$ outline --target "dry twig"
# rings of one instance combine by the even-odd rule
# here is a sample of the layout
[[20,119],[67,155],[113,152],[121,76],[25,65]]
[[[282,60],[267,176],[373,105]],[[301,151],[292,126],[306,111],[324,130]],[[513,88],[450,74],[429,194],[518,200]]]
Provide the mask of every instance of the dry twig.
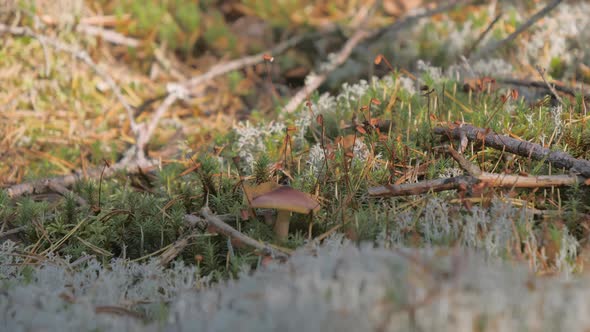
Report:
[[213,214],[211,212],[208,207],[204,207],[201,211],[201,214],[206,221],[208,225],[212,227],[217,231],[229,237],[237,240],[249,246],[261,251],[263,254],[270,255],[274,257],[282,260],[286,260],[289,256],[288,254],[278,250],[268,245],[262,243],[256,240],[249,237],[230,226],[224,222],[219,218]]
[[465,53],[465,56],[467,59],[478,46],[485,37],[492,29],[502,16],[502,13],[499,13],[490,23],[487,27],[479,36],[476,40],[469,48]]
[[454,149],[447,147],[447,151],[470,175],[424,181],[416,183],[404,184],[391,184],[368,188],[369,195],[377,197],[387,197],[407,195],[416,195],[431,192],[437,192],[449,190],[469,190],[474,187],[481,188],[489,187],[500,188],[529,188],[554,187],[580,185],[586,185],[586,180],[590,175],[590,161],[580,159],[576,159],[564,152],[552,151],[537,144],[518,140],[505,136],[489,133],[486,130],[469,125],[451,128],[435,128],[434,132],[439,135],[445,135],[451,138],[459,139],[463,136],[474,142],[482,143],[486,146],[537,160],[545,160],[557,167],[570,170],[571,174],[567,175],[529,176],[505,174],[495,174],[481,171],[477,166],[470,163]]
[[288,49],[294,47],[308,36],[296,36],[280,43],[270,50],[254,55],[244,57],[234,60],[212,66],[207,72],[192,78],[186,82],[180,83],[188,89],[190,89],[227,73],[260,63],[264,61],[264,55],[268,54],[275,56],[284,52]]
[[140,41],[134,38],[128,37],[113,30],[106,29],[92,25],[81,23],[77,25],[76,30],[81,33],[91,36],[100,38],[110,43],[135,48],[140,45]]
[[427,9],[413,10],[413,12],[417,12],[417,14],[411,15],[407,15],[397,20],[390,26],[372,31],[367,39],[372,40],[384,38],[393,38],[392,35],[403,29],[408,27],[417,22],[421,19],[426,18],[452,10],[458,6],[472,4],[477,2],[480,0],[453,0],[439,5],[435,8],[431,9]]
[[[553,94],[557,92],[571,96],[575,97],[577,93],[575,89],[570,87],[555,83],[550,83],[546,81],[537,81],[521,80],[510,78],[497,78],[496,81],[500,83],[509,85],[526,87],[537,88],[547,90]],[[579,93],[582,94],[585,100],[590,100],[590,94],[583,94],[581,90]],[[549,83],[553,87],[554,91],[551,91],[548,87]]]
[[59,193],[60,194],[64,196],[69,195],[73,195],[74,198],[78,204],[78,205],[83,206],[88,206],[88,202],[80,196],[75,194],[59,183],[55,181],[48,181],[47,185],[48,189]]
[[468,190],[476,186],[482,188],[529,188],[552,187],[583,185],[585,178],[573,175],[535,176],[529,176],[502,174],[496,174],[485,172],[478,175],[471,175],[459,176],[448,178],[430,180],[414,183],[395,185],[393,184],[368,188],[368,192],[370,196],[379,197],[387,197],[413,195],[451,190]]
[[475,176],[482,174],[482,172],[480,168],[476,165],[470,162],[462,155],[450,146],[446,146],[446,152],[450,154],[464,170],[470,174],[470,175]]
[[545,70],[538,66],[536,66],[536,69],[537,71],[540,75],[543,81],[548,88],[555,97],[560,103],[561,105],[565,107],[566,105],[563,100],[559,95],[555,89],[546,79],[545,74]]
[[137,134],[134,153],[127,156],[133,157],[142,162],[145,162],[145,148],[155,131],[160,120],[171,106],[179,99],[186,99],[187,92],[180,87],[168,95],[160,105],[155,112],[149,123],[149,124],[141,126]]
[[160,120],[174,103],[179,99],[187,99],[192,96],[190,91],[195,87],[226,73],[263,62],[265,54],[279,54],[296,45],[303,40],[306,36],[295,36],[279,44],[269,51],[254,55],[248,56],[228,62],[215,65],[202,75],[196,76],[184,82],[168,84],[167,90],[166,94],[157,98],[164,98],[164,100],[157,110],[147,126],[141,126],[137,135],[136,145],[126,153],[125,159],[136,158],[142,161],[145,157],[145,148],[156,128]]
[[370,15],[371,10],[364,8],[351,20],[354,22],[359,22],[356,30],[333,59],[332,58],[320,74],[310,73],[305,80],[305,86],[298,91],[288,102],[282,110],[286,113],[292,113],[299,107],[307,97],[310,94],[314,91],[327,79],[328,75],[347,60],[354,49],[361,41],[370,36],[370,32],[364,29]]
[[494,53],[498,49],[511,42],[519,35],[538,21],[546,15],[564,0],[554,0],[536,13],[524,23],[519,26],[514,32],[504,39],[494,43],[490,44],[476,52],[470,60],[480,59]]
[[398,20],[392,25],[386,28],[369,31],[364,29],[365,22],[370,16],[370,10],[361,10],[357,16],[351,21],[356,22],[360,22],[357,31],[350,37],[346,43],[333,59],[320,74],[313,73],[307,76],[305,86],[297,92],[283,108],[284,112],[291,113],[295,111],[311,93],[317,89],[327,78],[329,74],[346,61],[354,49],[362,42],[367,39],[372,40],[381,38],[388,34],[394,33],[413,24],[423,18],[429,17],[452,9],[459,5],[475,2],[474,0],[468,1],[463,1],[457,0],[441,5],[434,9],[430,10],[421,10],[418,14],[406,16]]
[[484,144],[485,146],[511,153],[535,160],[543,160],[562,170],[562,168],[581,175],[586,178],[590,178],[590,161],[582,159],[577,159],[566,153],[561,151],[553,151],[540,145],[526,141],[519,140],[506,136],[493,133],[489,133],[486,129],[475,127],[471,125],[464,125],[462,126],[456,126],[449,128],[440,127],[434,128],[434,133],[438,135],[444,135],[450,138],[458,139],[464,134],[470,141]]
[[[41,193],[61,187],[65,188],[83,179],[98,179],[103,171],[103,167],[99,167],[87,170],[83,172],[79,170],[73,174],[23,183],[6,188],[7,193],[10,198],[15,198],[30,194]],[[125,171],[128,173],[135,173],[155,167],[155,163],[151,162],[147,162],[141,163],[136,161],[127,163],[119,162],[104,170],[103,178],[114,175],[118,171]]]
[[166,266],[174,259],[189,245],[189,241],[194,238],[198,236],[198,230],[194,230],[189,234],[184,236],[178,239],[165,251],[160,255],[160,266]]
[[323,72],[319,74],[311,74],[307,77],[305,86],[298,91],[289,101],[283,109],[285,113],[293,113],[302,102],[326,80],[329,74],[346,61],[355,47],[370,34],[366,30],[361,29],[356,31],[346,43],[333,60],[328,64]]

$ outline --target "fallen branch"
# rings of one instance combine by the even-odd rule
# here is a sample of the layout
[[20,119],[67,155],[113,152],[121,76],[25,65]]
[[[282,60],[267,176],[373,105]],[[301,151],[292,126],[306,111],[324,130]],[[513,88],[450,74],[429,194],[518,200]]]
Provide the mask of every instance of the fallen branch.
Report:
[[386,197],[416,195],[432,192],[437,192],[451,190],[469,190],[474,187],[487,188],[528,188],[557,187],[579,185],[584,185],[585,178],[580,176],[571,175],[535,176],[527,176],[503,174],[496,174],[485,172],[478,175],[469,175],[424,181],[416,183],[404,184],[397,185],[391,184],[380,186],[372,187],[368,189],[369,195],[375,197]]
[[564,0],[554,0],[532,16],[529,20],[522,24],[512,33],[504,39],[494,43],[491,43],[485,47],[476,52],[470,60],[474,60],[482,58],[494,53],[498,49],[511,42],[519,35],[538,21],[546,15]]
[[360,42],[372,34],[364,28],[370,15],[369,16],[370,11],[365,8],[358,13],[352,20],[354,22],[359,22],[357,29],[351,37],[347,41],[341,49],[326,65],[322,72],[318,74],[312,72],[305,78],[305,86],[300,89],[288,102],[283,109],[286,114],[291,113],[297,110],[297,109],[313,91],[314,91],[327,79],[328,75],[347,60],[354,49]]
[[80,206],[87,207],[88,205],[87,201],[80,196],[74,193],[59,183],[55,181],[48,181],[47,184],[47,188],[64,196],[68,195],[72,195],[72,196]]
[[460,5],[466,5],[478,2],[478,0],[453,0],[439,5],[435,8],[431,9],[412,10],[419,13],[412,15],[407,15],[395,21],[392,25],[372,31],[367,39],[372,40],[384,38],[394,38],[392,35],[403,29],[408,27],[422,19],[431,17],[454,9]]
[[188,89],[190,89],[232,71],[239,70],[248,66],[252,66],[264,62],[264,55],[268,55],[275,56],[284,52],[288,49],[294,47],[308,36],[296,36],[280,43],[273,48],[265,52],[240,58],[238,59],[212,66],[208,71],[203,74],[194,77],[187,81],[188,82],[178,83],[183,85]]
[[242,233],[225,223],[219,218],[211,213],[208,207],[204,207],[200,213],[207,223],[210,226],[220,233],[221,233],[244,244],[254,248],[266,255],[270,255],[275,258],[286,260],[289,256],[288,254],[256,240]]
[[438,135],[444,135],[450,138],[457,139],[464,135],[471,141],[481,143],[489,147],[518,155],[535,160],[542,160],[550,163],[557,168],[568,170],[571,172],[578,173],[586,178],[590,178],[590,161],[582,159],[577,159],[566,153],[561,151],[553,151],[538,144],[515,139],[507,136],[490,133],[487,130],[469,125],[464,125],[451,128],[438,127],[434,128],[434,133]]
[[202,229],[209,227],[229,237],[259,250],[265,254],[281,259],[285,259],[289,257],[287,254],[265,245],[241,233],[224,222],[221,217],[212,215],[208,208],[204,208],[201,212],[204,218],[189,214],[185,215],[184,219],[193,229],[190,233],[178,239],[167,249],[160,256],[160,265],[165,266],[180,254],[189,244],[190,240],[199,236]]
[[76,26],[76,30],[81,33],[94,37],[98,37],[107,42],[118,45],[123,45],[129,47],[136,48],[140,45],[140,41],[134,38],[128,37],[113,30],[106,29],[97,26],[86,24],[81,23]]
[[292,113],[303,103],[307,96],[317,89],[327,78],[329,74],[346,61],[355,47],[370,34],[366,31],[361,29],[355,32],[333,59],[320,74],[311,74],[307,77],[305,86],[302,88],[294,95],[283,109],[285,113]]
[[142,162],[146,161],[145,148],[156,129],[159,121],[173,104],[179,99],[186,99],[187,93],[188,92],[180,87],[175,91],[171,92],[164,100],[157,109],[150,121],[148,125],[142,125],[138,131],[136,141],[134,153],[128,154],[128,157],[135,158],[139,161]]
[[478,47],[481,42],[488,34],[497,23],[500,19],[502,17],[502,13],[499,13],[489,24],[486,29],[482,32],[476,40],[469,48],[465,53],[465,58],[469,58],[473,51]]
[[305,36],[295,36],[277,45],[269,51],[254,55],[248,56],[228,62],[215,65],[202,75],[196,76],[184,82],[174,83],[168,84],[166,93],[143,103],[138,109],[142,109],[148,104],[160,99],[164,99],[147,126],[142,126],[138,129],[136,144],[126,155],[126,160],[135,157],[141,160],[145,157],[145,148],[152,136],[159,122],[171,106],[179,99],[187,99],[193,96],[190,91],[197,86],[229,72],[241,69],[245,67],[255,65],[264,61],[264,55],[269,54],[279,54],[305,40]]
[[[495,80],[499,83],[517,86],[537,88],[545,90],[549,90],[553,94],[555,93],[548,88],[548,83],[544,81],[537,81],[521,80],[509,78],[499,78]],[[577,93],[574,89],[560,84],[551,83],[551,85],[555,91],[575,97]],[[590,101],[590,95],[584,93],[583,98]],[[582,94],[581,90],[579,93]]]
[[370,16],[367,11],[360,11],[356,18],[351,21],[356,22],[361,22],[358,29],[349,39],[335,57],[320,74],[313,73],[307,76],[305,86],[296,93],[285,106],[283,109],[285,113],[292,113],[304,102],[306,98],[322,84],[327,79],[328,75],[347,60],[352,52],[359,44],[365,40],[375,40],[383,37],[388,34],[397,32],[413,24],[423,18],[430,17],[443,12],[448,11],[462,4],[466,4],[476,2],[473,0],[468,1],[454,1],[441,5],[434,9],[430,10],[422,10],[419,14],[405,16],[390,26],[385,28],[368,31],[363,29],[363,25]]
[[[112,29],[105,29],[104,26],[116,27],[117,22],[127,20],[131,17],[128,15],[101,15],[99,16],[85,17],[81,18],[76,26],[76,31],[80,33],[95,37],[99,37],[103,40],[115,44],[135,48],[139,46],[142,43],[137,39],[126,36]],[[48,15],[40,15],[38,17],[39,21],[46,25],[55,26],[59,24],[56,19]]]
[[[25,195],[46,192],[50,190],[60,192],[60,188],[65,188],[83,179],[98,179],[103,171],[103,167],[98,167],[84,171],[79,170],[73,174],[23,183],[11,186],[5,189],[9,197],[13,199]],[[119,162],[104,170],[103,178],[104,178],[114,175],[118,171],[125,171],[129,174],[137,173],[141,171],[145,171],[152,168],[156,165],[154,162],[143,162],[145,163],[133,162],[129,163]]]
[[189,234],[184,236],[175,241],[169,248],[160,255],[160,266],[166,266],[174,259],[189,245],[189,241],[194,238],[198,236],[198,230],[194,230]]
[[538,66],[536,66],[536,69],[537,71],[540,75],[543,81],[554,96],[560,103],[562,106],[567,107],[563,100],[559,95],[553,86],[549,83],[545,77],[545,70]]
[[452,156],[455,160],[469,175],[476,176],[481,175],[482,173],[481,169],[476,165],[472,163],[471,163],[461,154],[451,147],[450,146],[446,146],[446,148],[445,152],[446,152]]

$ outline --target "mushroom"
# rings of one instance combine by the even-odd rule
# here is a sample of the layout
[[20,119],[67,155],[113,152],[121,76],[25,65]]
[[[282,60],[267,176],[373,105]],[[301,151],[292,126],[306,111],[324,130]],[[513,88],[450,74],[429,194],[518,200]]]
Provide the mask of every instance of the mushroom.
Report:
[[279,185],[275,183],[267,182],[253,188],[249,188],[247,194],[250,200],[250,206],[253,208],[260,208],[277,209],[277,218],[274,227],[274,231],[278,238],[282,240],[286,238],[288,234],[290,217],[291,212],[306,214],[320,210],[320,204],[308,194],[302,192],[288,186]]

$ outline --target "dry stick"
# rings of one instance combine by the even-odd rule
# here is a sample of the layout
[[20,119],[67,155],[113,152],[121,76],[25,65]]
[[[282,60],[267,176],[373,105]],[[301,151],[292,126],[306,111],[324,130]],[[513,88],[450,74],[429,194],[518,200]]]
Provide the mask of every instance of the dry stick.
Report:
[[215,65],[202,75],[196,76],[185,82],[169,84],[167,93],[163,96],[165,98],[146,127],[142,126],[138,133],[137,138],[136,145],[126,153],[125,161],[136,156],[140,160],[145,159],[145,147],[151,138],[160,120],[171,106],[179,99],[187,99],[190,95],[190,90],[195,87],[226,73],[263,62],[265,54],[279,54],[296,45],[303,40],[306,36],[295,36],[277,45],[269,51],[254,55],[248,56],[225,63]]
[[535,68],[540,75],[543,81],[548,88],[555,97],[560,103],[562,106],[566,107],[566,105],[563,100],[559,95],[553,86],[546,80],[545,75],[545,70],[538,66],[535,67]]
[[459,164],[462,168],[470,174],[470,175],[475,176],[481,175],[482,173],[481,169],[476,165],[468,161],[463,155],[459,154],[456,150],[449,146],[446,146],[446,152],[450,154]]
[[145,161],[145,148],[156,128],[160,120],[171,106],[179,99],[182,99],[186,94],[185,92],[181,92],[181,90],[177,90],[177,92],[173,92],[168,95],[157,109],[148,125],[147,126],[143,125],[137,134],[135,147],[132,147],[126,154],[125,161],[128,158],[136,158],[140,161]]
[[7,236],[18,233],[25,230],[28,227],[26,226],[21,226],[19,227],[13,228],[3,232],[0,232],[0,239],[1,239]]
[[368,39],[372,40],[376,39],[380,39],[386,35],[396,33],[401,30],[413,24],[422,18],[426,18],[452,10],[460,5],[464,5],[471,4],[478,2],[478,0],[455,0],[440,5],[433,9],[424,9],[420,10],[418,14],[412,15],[406,15],[400,19],[397,20],[390,26],[373,31]]
[[295,46],[308,36],[295,36],[275,46],[275,47],[268,51],[254,55],[248,56],[231,61],[212,66],[208,71],[203,74],[196,76],[186,82],[178,84],[184,85],[187,89],[191,89],[212,79],[225,74],[229,72],[241,69],[245,67],[255,65],[264,61],[264,54],[276,55],[282,53],[288,49]]
[[[543,89],[545,90],[548,89],[548,84],[544,81],[537,81],[521,80],[510,78],[497,78],[496,81],[500,83],[505,84],[517,86],[529,87]],[[551,83],[551,85],[556,92],[560,92],[568,95],[574,97],[576,96],[576,91],[572,88],[559,84]],[[582,94],[584,99],[590,100],[590,94]]]
[[121,306],[105,305],[97,306],[94,309],[96,314],[111,314],[119,316],[129,317],[141,321],[145,321],[146,317],[141,313]]
[[213,214],[208,207],[204,207],[200,213],[209,226],[213,227],[217,231],[229,237],[237,240],[244,244],[259,250],[264,254],[283,260],[285,260],[290,256],[284,252],[262,243],[240,232],[224,222],[220,218]]
[[452,128],[440,127],[434,128],[434,133],[438,135],[443,135],[457,139],[463,134],[471,141],[484,144],[489,147],[515,154],[535,160],[543,160],[548,162],[558,168],[562,168],[581,175],[586,178],[590,178],[590,161],[582,159],[577,159],[566,153],[561,151],[553,151],[538,144],[515,139],[510,137],[493,133],[488,133],[486,129],[480,128],[470,125],[465,125]]
[[113,44],[122,45],[129,47],[135,48],[140,45],[140,41],[136,39],[128,37],[117,32],[113,30],[106,29],[92,25],[86,24],[77,24],[76,30],[81,33],[91,36],[95,37],[99,37],[104,40]]
[[67,189],[67,188],[60,184],[54,181],[49,181],[47,184],[48,189],[49,189],[60,194],[64,196],[68,195],[72,195],[78,204],[79,205],[84,207],[88,206],[88,205],[87,201],[78,195]]
[[[306,85],[295,94],[283,109],[287,113],[292,113],[306,100],[307,96],[317,89],[327,78],[330,73],[346,61],[354,49],[365,39],[378,39],[389,33],[396,32],[418,21],[419,19],[432,16],[452,9],[461,4],[474,2],[476,1],[451,1],[451,2],[440,6],[432,10],[426,10],[418,14],[404,17],[387,28],[370,31],[363,30],[361,22],[361,28],[355,32],[322,73],[318,74],[313,73],[308,76]],[[364,19],[355,18],[353,21],[362,22]],[[361,11],[361,14],[366,14],[366,11]]]
[[398,185],[390,184],[368,188],[369,195],[375,197],[389,197],[398,196],[417,195],[430,192],[436,192],[459,189],[463,187],[471,187],[477,183],[477,180],[471,176],[461,176],[449,178],[430,180],[416,183],[402,184]]
[[355,47],[364,39],[369,36],[369,32],[362,30],[357,30],[338,53],[336,57],[327,65],[325,70],[320,74],[309,74],[306,85],[295,94],[283,109],[287,113],[291,113],[295,111],[301,103],[303,103],[309,94],[317,89],[327,78],[330,73],[346,61]]
[[[87,178],[94,178],[98,179],[103,171],[103,167],[98,167],[85,172],[79,171],[73,174],[23,183],[6,188],[7,193],[10,198],[15,198],[30,194],[46,192],[48,190],[55,190],[56,186],[68,187],[81,180]],[[124,170],[128,173],[136,173],[142,170],[144,171],[155,166],[155,163],[147,162],[131,162],[129,163],[119,162],[104,171],[104,177],[112,176],[118,171]]]
[[188,234],[178,239],[167,249],[160,256],[160,265],[165,266],[184,251],[184,248],[189,245],[189,240],[199,236],[199,231],[207,226],[207,221],[200,217],[190,214],[184,215],[184,220],[193,230]]
[[[134,48],[138,47],[142,43],[137,39],[128,37],[116,31],[104,28],[105,24],[112,27],[116,26],[116,23],[122,19],[124,20],[128,18],[113,15],[111,16],[97,16],[81,18],[76,27],[76,31],[94,37],[99,37],[104,40],[113,44],[122,45]],[[46,15],[42,15],[40,16],[34,16],[34,18],[44,25],[56,26],[58,24],[56,20],[50,16]]]
[[469,60],[474,60],[482,58],[491,54],[508,43],[512,42],[516,37],[538,21],[552,10],[564,0],[554,0],[534,15],[528,20],[524,23],[519,26],[514,32],[504,39],[499,41],[495,43],[492,43],[481,49]]
[[353,35],[349,38],[342,48],[336,55],[326,66],[326,68],[319,74],[312,73],[307,76],[305,86],[298,91],[289,101],[283,109],[286,114],[296,111],[300,104],[306,100],[307,96],[317,89],[327,78],[329,74],[346,61],[356,46],[366,38],[370,36],[370,32],[364,29],[369,17],[370,10],[365,10],[360,11],[353,19],[354,22],[359,22],[357,29]]
[[193,238],[198,236],[199,230],[193,230],[191,233],[176,240],[172,245],[172,246],[165,251],[160,255],[160,266],[166,266],[174,259],[189,245],[189,241]]
[[104,80],[111,89],[117,99],[124,107],[126,109],[132,131],[137,135],[138,127],[133,116],[134,110],[127,102],[123,96],[121,90],[114,80],[104,71],[97,66],[85,50],[80,50],[73,46],[34,32],[27,27],[14,27],[0,24],[0,33],[9,33],[13,35],[31,37],[37,39],[42,45],[45,44],[55,48],[56,50],[68,53],[85,63],[98,75]]
[[468,58],[481,42],[487,35],[492,29],[502,16],[502,13],[499,13],[492,21],[488,26],[480,35],[478,38],[465,53],[465,58]]
[[[174,259],[183,252],[185,248],[190,244],[190,240],[199,236],[203,236],[201,230],[206,228],[208,223],[207,220],[204,219],[191,214],[187,214],[184,216],[184,220],[193,230],[189,234],[185,235],[178,239],[167,249],[160,255],[160,266],[166,266]],[[219,215],[217,216],[221,221],[223,216]]]
[[369,195],[375,197],[387,197],[413,195],[451,190],[461,190],[475,186],[499,188],[528,188],[555,187],[579,185],[584,185],[585,178],[580,176],[570,175],[538,176],[526,176],[502,174],[496,174],[485,172],[478,175],[469,175],[440,179],[431,180],[415,183],[396,185],[388,185],[372,187],[368,189]]

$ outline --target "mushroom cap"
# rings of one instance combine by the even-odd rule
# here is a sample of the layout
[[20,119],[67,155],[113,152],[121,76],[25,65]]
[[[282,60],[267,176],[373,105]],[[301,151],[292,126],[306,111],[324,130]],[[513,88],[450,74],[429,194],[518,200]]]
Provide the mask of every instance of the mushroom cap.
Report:
[[[252,191],[252,195],[250,203],[252,208],[265,208],[281,210],[305,214],[319,210],[320,206],[319,202],[309,195],[288,186],[284,186],[275,184],[263,183]],[[264,190],[256,190],[260,188]]]

